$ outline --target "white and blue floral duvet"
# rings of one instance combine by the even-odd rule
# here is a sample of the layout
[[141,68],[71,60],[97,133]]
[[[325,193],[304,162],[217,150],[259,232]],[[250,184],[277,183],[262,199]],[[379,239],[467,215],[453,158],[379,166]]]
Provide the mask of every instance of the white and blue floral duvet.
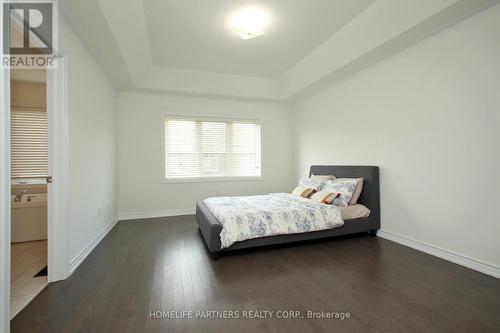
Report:
[[336,206],[317,203],[302,197],[285,193],[274,193],[267,195],[236,197],[214,197],[203,200],[206,206],[223,226],[221,234],[221,248],[226,248],[238,241],[274,235],[301,233],[335,228],[343,225],[340,209]]

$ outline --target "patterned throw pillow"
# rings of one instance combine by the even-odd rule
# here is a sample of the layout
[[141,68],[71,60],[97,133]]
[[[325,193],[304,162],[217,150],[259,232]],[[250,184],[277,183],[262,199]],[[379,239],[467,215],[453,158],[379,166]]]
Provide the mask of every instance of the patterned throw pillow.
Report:
[[324,191],[320,191],[315,193],[309,198],[313,201],[321,203],[330,204],[341,194],[339,193]]
[[320,191],[325,183],[325,181],[317,181],[313,180],[303,177],[301,177],[299,181],[298,186],[306,186],[306,187],[315,189],[316,191]]
[[292,192],[293,195],[296,195],[301,196],[305,198],[308,198],[316,192],[316,190],[312,188],[305,186],[297,186]]
[[353,195],[356,188],[357,182],[358,184],[358,179],[352,178],[341,178],[325,182],[321,190],[331,192],[337,192],[341,195],[333,200],[332,204],[343,207],[347,207]]
[[[351,199],[349,203],[349,205],[353,205],[357,204],[357,202],[362,192],[364,180],[363,178],[355,178],[357,181],[357,183],[356,188]],[[353,178],[337,178],[337,180],[340,180],[353,179]]]

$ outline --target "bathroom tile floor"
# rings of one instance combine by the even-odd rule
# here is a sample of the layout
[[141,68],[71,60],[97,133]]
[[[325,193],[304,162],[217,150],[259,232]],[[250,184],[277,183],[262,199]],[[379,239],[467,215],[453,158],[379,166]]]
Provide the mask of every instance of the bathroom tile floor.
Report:
[[30,242],[16,243],[11,245],[11,319],[17,315],[47,284],[47,276],[37,277],[32,277],[47,265],[47,240]]

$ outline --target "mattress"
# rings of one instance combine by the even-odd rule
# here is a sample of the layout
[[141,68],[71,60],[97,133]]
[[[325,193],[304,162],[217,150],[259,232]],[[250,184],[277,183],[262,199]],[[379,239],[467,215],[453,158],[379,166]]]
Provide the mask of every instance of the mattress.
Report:
[[228,250],[234,250],[294,242],[325,238],[375,230],[379,228],[379,220],[374,217],[373,212],[369,217],[356,219],[345,220],[342,227],[318,231],[284,235],[279,235],[246,240],[246,241],[237,242],[228,248],[221,249],[221,241],[220,234],[222,230],[222,225],[208,209],[202,201],[196,203],[196,217],[200,230],[208,249],[215,259],[216,253]]
[[339,207],[322,204],[305,198],[287,193],[274,193],[266,195],[262,195],[235,197],[212,197],[202,201],[223,227],[221,234],[221,247],[226,248],[239,241],[270,236],[308,232],[341,227],[343,223]]

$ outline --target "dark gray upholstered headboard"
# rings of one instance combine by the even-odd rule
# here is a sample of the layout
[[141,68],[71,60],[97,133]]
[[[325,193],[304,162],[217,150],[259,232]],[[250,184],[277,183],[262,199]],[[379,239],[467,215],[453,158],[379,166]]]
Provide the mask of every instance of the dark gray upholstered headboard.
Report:
[[358,203],[362,204],[369,208],[371,211],[370,217],[372,217],[380,224],[380,200],[379,177],[379,168],[376,166],[338,166],[314,165],[310,167],[310,175],[334,175],[338,178],[363,178],[363,189],[360,197]]

